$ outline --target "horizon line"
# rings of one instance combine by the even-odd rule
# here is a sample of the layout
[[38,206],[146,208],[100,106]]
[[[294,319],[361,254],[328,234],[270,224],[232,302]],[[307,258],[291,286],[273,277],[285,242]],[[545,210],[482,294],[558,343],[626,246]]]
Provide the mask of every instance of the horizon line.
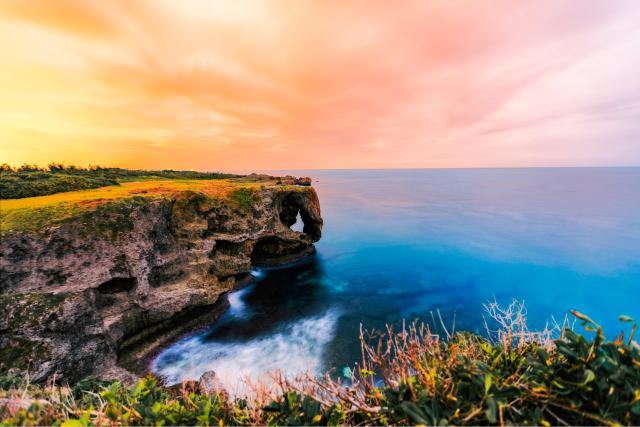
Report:
[[[83,166],[77,164],[51,161],[47,165],[41,166],[37,164],[29,164],[46,170],[49,164],[61,164],[67,167],[75,167],[87,169],[93,166],[105,168],[115,168],[132,170],[153,171],[161,171],[165,170],[203,172],[207,173],[216,172],[230,173],[237,172],[248,172],[289,171],[344,171],[367,170],[383,171],[386,170],[392,171],[409,170],[474,170],[497,169],[592,169],[596,168],[601,169],[610,168],[640,168],[640,164],[634,165],[591,165],[569,166],[457,166],[448,167],[444,166],[436,167],[350,167],[324,168],[231,168],[209,169],[179,168],[166,167],[152,168],[110,165],[94,165],[90,164]],[[22,165],[16,166],[8,164],[12,168],[16,169],[28,163]]]
[[[271,168],[249,169],[240,169],[236,168],[224,169],[219,169],[215,171],[224,172],[241,171],[245,172],[258,171],[262,172],[269,171],[332,171],[367,170],[430,170],[473,170],[496,169],[592,169],[596,168],[601,169],[610,168],[640,168],[640,165],[625,165],[605,166],[601,165],[581,166],[499,166],[491,167],[487,166],[469,167],[401,167],[395,168],[383,167],[373,168],[375,167],[353,168]],[[194,168],[188,170],[197,171]],[[212,172],[215,170],[211,170],[207,172]],[[179,169],[173,169],[177,171]]]

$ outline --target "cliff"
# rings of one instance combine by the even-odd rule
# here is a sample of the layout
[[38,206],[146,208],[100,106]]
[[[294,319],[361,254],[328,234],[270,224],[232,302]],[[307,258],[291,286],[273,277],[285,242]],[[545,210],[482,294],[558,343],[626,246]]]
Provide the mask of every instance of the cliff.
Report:
[[[142,362],[159,347],[186,330],[215,319],[225,308],[225,293],[249,281],[251,266],[270,265],[291,261],[314,252],[313,242],[320,239],[322,223],[318,198],[312,187],[265,177],[246,179],[187,182],[171,181],[124,184],[124,188],[68,193],[2,202],[2,236],[0,247],[0,374],[26,372],[36,381],[43,381],[55,375],[70,383],[91,374],[125,378],[143,369]],[[304,232],[296,232],[290,228],[299,213],[304,223]]]

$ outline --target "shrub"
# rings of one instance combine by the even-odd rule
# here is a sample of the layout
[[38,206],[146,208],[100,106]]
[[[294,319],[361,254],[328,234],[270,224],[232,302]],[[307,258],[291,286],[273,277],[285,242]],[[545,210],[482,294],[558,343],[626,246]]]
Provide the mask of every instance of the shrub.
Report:
[[117,185],[122,182],[139,180],[162,179],[219,179],[235,177],[236,175],[215,172],[175,171],[171,170],[155,171],[133,170],[118,168],[109,168],[97,166],[91,166],[87,169],[74,166],[68,166],[58,163],[50,163],[46,169],[33,165],[23,165],[16,169],[6,164],[0,165],[0,199],[12,199],[47,195],[61,192],[91,189],[111,185]]
[[[390,326],[384,334],[361,332],[363,362],[350,371],[350,381],[344,382],[329,376],[292,381],[275,376],[282,393],[276,395],[260,393],[250,398],[228,398],[225,393],[209,396],[199,393],[194,383],[184,383],[179,388],[162,386],[154,377],[145,377],[132,387],[124,387],[118,382],[101,382],[93,378],[81,382],[72,389],[65,387],[41,388],[15,384],[15,379],[0,384],[11,389],[8,393],[10,401],[28,393],[36,399],[28,408],[0,410],[1,424],[125,425],[250,425],[254,424],[289,425],[389,424],[398,425],[506,425],[638,425],[640,421],[640,349],[633,339],[636,327],[632,319],[622,318],[632,324],[629,339],[621,335],[612,341],[605,340],[601,327],[581,313],[574,313],[594,335],[591,339],[566,328],[552,340],[548,335],[522,334],[523,327],[508,328],[506,333],[486,338],[463,332],[442,339],[423,325],[414,324],[395,333]],[[517,305],[503,320],[519,312]]]
[[255,190],[250,188],[240,188],[231,193],[231,200],[241,209],[245,211],[250,211],[255,205],[259,199],[257,194]]

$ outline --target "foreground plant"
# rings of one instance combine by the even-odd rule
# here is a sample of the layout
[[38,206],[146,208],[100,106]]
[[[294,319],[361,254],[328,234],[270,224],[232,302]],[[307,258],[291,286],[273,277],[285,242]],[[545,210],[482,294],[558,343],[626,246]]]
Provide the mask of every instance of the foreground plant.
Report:
[[632,322],[631,334],[626,341],[622,334],[614,341],[605,340],[601,327],[584,315],[574,312],[589,330],[596,331],[592,340],[565,327],[557,339],[551,340],[552,330],[534,334],[526,330],[526,325],[519,316],[523,308],[515,302],[506,317],[496,316],[505,321],[493,340],[466,333],[458,333],[444,341],[430,332],[428,327],[415,325],[396,333],[389,327],[384,336],[362,338],[363,356],[362,365],[352,371],[352,382],[348,385],[328,378],[317,382],[317,399],[324,402],[339,401],[340,408],[346,412],[350,423],[384,424],[467,425],[493,424],[560,425],[636,425],[640,423],[640,350],[633,338],[637,326],[631,319],[622,317],[623,321]]
[[[634,340],[636,325],[632,319],[621,317],[632,327],[628,339],[622,334],[613,341],[606,340],[600,326],[582,313],[573,313],[593,335],[591,339],[570,329],[556,327],[539,333],[527,331],[523,306],[515,302],[503,311],[491,303],[485,308],[501,327],[496,331],[488,330],[488,338],[466,333],[445,334],[445,339],[431,332],[428,326],[415,324],[396,332],[389,326],[383,335],[361,332],[362,360],[349,374],[349,382],[328,375],[319,379],[308,376],[295,382],[276,375],[279,393],[260,392],[249,399],[230,399],[224,394],[202,394],[194,383],[185,383],[179,388],[162,387],[153,377],[144,378],[133,387],[124,387],[117,382],[85,381],[73,387],[34,388],[24,384],[0,384],[5,390],[5,410],[0,402],[1,424],[126,425],[244,425],[259,424],[282,425],[392,424],[399,425],[499,425],[636,425],[640,424],[640,348]],[[29,408],[20,408],[17,402],[28,396]]]

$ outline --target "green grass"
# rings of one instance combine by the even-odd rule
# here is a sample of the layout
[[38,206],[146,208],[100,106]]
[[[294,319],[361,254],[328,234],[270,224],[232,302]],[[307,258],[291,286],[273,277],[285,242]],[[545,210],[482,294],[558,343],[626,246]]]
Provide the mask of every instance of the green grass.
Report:
[[14,174],[0,174],[0,199],[8,199],[28,197],[50,194],[61,192],[96,188],[109,185],[118,185],[118,180],[101,177],[93,177],[77,176],[62,174],[52,174],[41,172],[34,173]]
[[231,193],[230,198],[239,208],[245,211],[250,211],[255,204],[257,203],[258,199],[255,188],[245,187],[240,188]]
[[258,391],[253,396],[230,398],[223,391],[209,395],[203,394],[195,382],[187,382],[178,387],[165,387],[155,378],[148,376],[129,388],[115,381],[88,379],[72,387],[45,388],[26,384],[23,379],[8,377],[0,378],[0,396],[14,403],[26,396],[37,400],[25,409],[9,405],[0,415],[1,425],[219,425],[546,425],[638,425],[640,421],[640,348],[633,338],[635,322],[628,340],[621,336],[612,341],[605,339],[599,326],[585,316],[575,313],[592,332],[591,337],[566,329],[553,341],[536,334],[521,334],[525,329],[511,325],[493,340],[467,333],[458,333],[446,340],[439,339],[424,328],[416,327],[363,339],[363,362],[351,372],[351,384],[345,384],[328,377],[289,382],[281,379],[273,392]]
[[17,231],[34,231],[43,230],[49,226],[61,224],[85,214],[100,213],[100,208],[106,205],[113,205],[115,209],[132,207],[149,200],[174,197],[178,193],[188,191],[200,193],[211,199],[228,200],[238,208],[248,211],[257,200],[257,191],[261,188],[267,186],[275,187],[289,191],[306,191],[304,187],[289,185],[279,185],[274,181],[254,181],[237,178],[232,179],[198,180],[150,180],[138,182],[125,182],[121,184],[93,189],[60,193],[43,196],[5,200],[0,200],[0,235]]
[[83,190],[118,184],[126,182],[132,182],[165,180],[205,180],[233,178],[238,176],[232,174],[166,170],[160,171],[131,170],[119,168],[95,168],[85,169],[73,167],[65,167],[61,165],[51,165],[49,169],[43,169],[35,166],[19,169],[12,168],[7,165],[3,165],[0,169],[0,199],[11,199],[40,196],[63,192]]

